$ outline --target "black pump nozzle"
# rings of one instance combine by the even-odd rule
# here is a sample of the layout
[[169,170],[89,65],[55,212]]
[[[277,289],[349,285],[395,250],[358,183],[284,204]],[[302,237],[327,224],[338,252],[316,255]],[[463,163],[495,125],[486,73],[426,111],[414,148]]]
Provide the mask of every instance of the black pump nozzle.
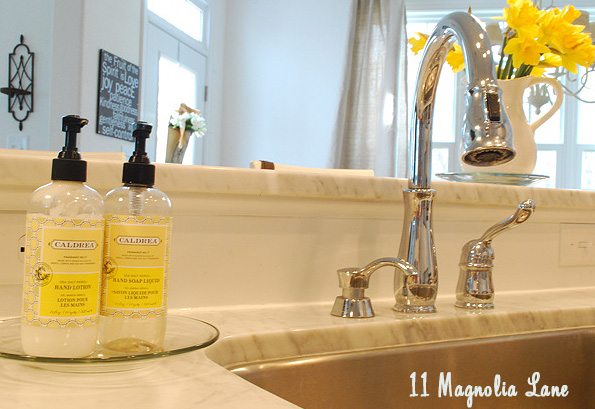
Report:
[[149,137],[152,130],[152,125],[146,122],[138,121],[135,125],[133,133],[133,137],[135,138],[135,149],[132,155],[129,160],[129,163],[150,163],[146,150],[146,141]]
[[77,115],[67,115],[62,118],[62,129],[65,133],[65,143],[57,158],[52,161],[52,180],[59,180],[85,182],[86,178],[87,165],[85,161],[81,160],[81,156],[77,147],[77,135],[84,126],[88,124],[88,120]]
[[135,150],[127,163],[124,163],[122,181],[125,184],[138,186],[153,187],[155,178],[155,166],[151,164],[146,151],[146,141],[150,136],[152,129],[152,124],[140,121],[137,121],[134,126],[133,136],[135,139]]
[[77,115],[67,115],[62,118],[62,131],[65,132],[65,146],[63,146],[62,151],[58,154],[58,158],[65,159],[82,159],[77,148],[77,135],[84,126],[88,124],[88,120]]

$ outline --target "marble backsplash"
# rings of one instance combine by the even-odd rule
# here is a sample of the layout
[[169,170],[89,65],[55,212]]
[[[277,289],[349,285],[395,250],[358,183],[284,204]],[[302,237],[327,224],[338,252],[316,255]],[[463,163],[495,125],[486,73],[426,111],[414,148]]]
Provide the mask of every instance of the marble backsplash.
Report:
[[[341,267],[363,265],[375,258],[396,255],[400,239],[403,207],[401,193],[407,182],[401,179],[207,167],[185,166],[164,164],[157,167],[157,185],[171,197],[174,204],[174,231],[169,303],[172,308],[283,304],[332,301],[339,292],[335,270]],[[595,192],[558,190],[522,187],[436,182],[433,187],[438,191],[434,206],[435,236],[440,274],[440,295],[454,295],[457,278],[460,250],[464,243],[481,235],[489,226],[511,214],[520,201],[531,198],[537,202],[537,211],[530,221],[493,241],[496,254],[494,273],[496,292],[550,289],[595,285],[595,265],[569,266],[560,265],[560,230],[562,224],[595,225]],[[0,155],[0,214],[3,268],[0,275],[1,308],[4,316],[18,314],[22,268],[18,248],[19,237],[24,233],[24,217],[29,193],[48,181],[51,158]],[[89,184],[103,192],[118,185],[122,166],[118,160],[90,160],[89,165]],[[393,274],[387,269],[374,275],[368,295],[373,299],[391,299]]]

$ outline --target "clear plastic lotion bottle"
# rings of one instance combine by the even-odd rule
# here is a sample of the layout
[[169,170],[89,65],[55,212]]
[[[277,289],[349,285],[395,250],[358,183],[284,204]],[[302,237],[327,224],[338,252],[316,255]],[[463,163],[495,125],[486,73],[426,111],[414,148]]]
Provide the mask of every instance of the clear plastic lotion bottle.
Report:
[[21,331],[22,348],[26,354],[36,356],[73,358],[88,356],[96,348],[104,226],[102,197],[93,189],[85,185],[87,169],[86,162],[82,160],[76,145],[77,134],[89,121],[74,115],[62,117],[63,132],[65,131],[65,145],[52,164],[51,182],[37,189],[31,196],[26,225],[25,264],[23,294],[23,309]]
[[146,141],[153,126],[144,122],[137,122],[134,129],[135,151],[123,168],[122,186],[110,191],[105,198],[105,217],[106,223],[102,298],[101,303],[99,343],[105,348],[125,353],[137,353],[158,351],[162,349],[166,325],[167,303],[167,284],[169,268],[171,225],[171,202],[167,195],[154,187],[155,166],[151,164],[145,150]]

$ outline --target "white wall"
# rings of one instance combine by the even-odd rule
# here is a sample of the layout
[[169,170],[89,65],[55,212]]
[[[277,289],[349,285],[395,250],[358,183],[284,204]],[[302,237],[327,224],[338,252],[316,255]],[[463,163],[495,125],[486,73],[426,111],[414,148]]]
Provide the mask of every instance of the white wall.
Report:
[[38,135],[39,139],[45,139],[47,145],[45,149],[58,150],[64,145],[64,135],[61,128],[61,117],[70,114],[78,114],[85,117],[80,108],[81,96],[82,45],[83,3],[79,0],[54,0],[54,18],[52,30],[50,37],[53,43],[51,49],[52,53],[49,66],[41,66],[36,72],[49,70],[50,84],[49,99],[44,103],[49,104],[49,140],[46,133],[42,132]]
[[0,94],[0,147],[8,146],[8,138],[27,138],[29,149],[48,149],[49,143],[49,128],[50,114],[49,110],[50,94],[50,72],[48,68],[52,62],[52,51],[53,41],[52,34],[54,14],[54,1],[42,0],[2,0],[0,7],[0,87],[8,87],[8,55],[19,41],[20,34],[24,35],[25,43],[35,55],[34,68],[34,111],[24,123],[23,131],[18,131],[18,124],[8,111],[8,97],[4,94]]
[[207,82],[209,89],[208,101],[206,103],[205,119],[207,119],[208,131],[204,138],[203,147],[203,164],[214,166],[221,164],[221,145],[223,129],[223,75],[224,71],[225,43],[227,0],[209,0],[210,26],[210,31],[208,39]]
[[82,52],[81,89],[81,113],[89,119],[89,124],[84,130],[80,146],[82,150],[91,151],[123,151],[130,154],[133,148],[132,143],[101,135],[95,134],[96,120],[98,68],[99,49],[104,49],[136,65],[140,65],[142,44],[142,0],[85,0],[83,11],[83,24],[82,38],[84,46]]
[[223,96],[222,165],[246,167],[250,160],[261,159],[314,167],[326,167],[329,161],[333,133],[340,96],[348,35],[351,1],[341,0],[227,0]]
[[6,81],[8,76],[5,50],[11,50],[18,41],[20,33],[25,36],[25,42],[35,54],[35,91],[34,111],[25,123],[23,132],[19,133],[17,124],[7,112],[7,99],[4,95],[0,96],[0,146],[10,147],[6,140],[22,135],[28,138],[28,149],[59,150],[63,144],[60,117],[67,114],[78,114],[89,119],[90,123],[83,131],[79,147],[84,151],[132,151],[132,143],[101,135],[95,134],[97,94],[98,56],[100,47],[140,66],[141,54],[142,0],[25,0],[2,0],[0,12],[0,81]]

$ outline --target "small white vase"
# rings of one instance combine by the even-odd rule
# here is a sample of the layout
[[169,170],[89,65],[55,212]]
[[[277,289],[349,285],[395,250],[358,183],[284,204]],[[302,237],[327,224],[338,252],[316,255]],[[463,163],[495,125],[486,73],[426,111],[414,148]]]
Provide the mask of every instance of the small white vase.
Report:
[[175,163],[182,164],[185,153],[188,146],[189,140],[192,133],[189,129],[182,132],[179,128],[168,128],[168,138],[166,150],[166,163]]
[[[521,174],[532,174],[535,168],[537,157],[537,147],[534,137],[535,131],[560,109],[563,99],[563,89],[558,81],[551,78],[526,76],[521,78],[508,80],[499,80],[499,85],[502,90],[502,96],[506,111],[511,123],[513,134],[513,142],[516,155],[510,162],[500,165],[485,167],[471,166],[462,162],[461,165],[464,172],[498,173]],[[557,98],[551,108],[538,119],[531,123],[527,121],[523,108],[523,96],[526,88],[539,83],[546,83],[553,87]]]

